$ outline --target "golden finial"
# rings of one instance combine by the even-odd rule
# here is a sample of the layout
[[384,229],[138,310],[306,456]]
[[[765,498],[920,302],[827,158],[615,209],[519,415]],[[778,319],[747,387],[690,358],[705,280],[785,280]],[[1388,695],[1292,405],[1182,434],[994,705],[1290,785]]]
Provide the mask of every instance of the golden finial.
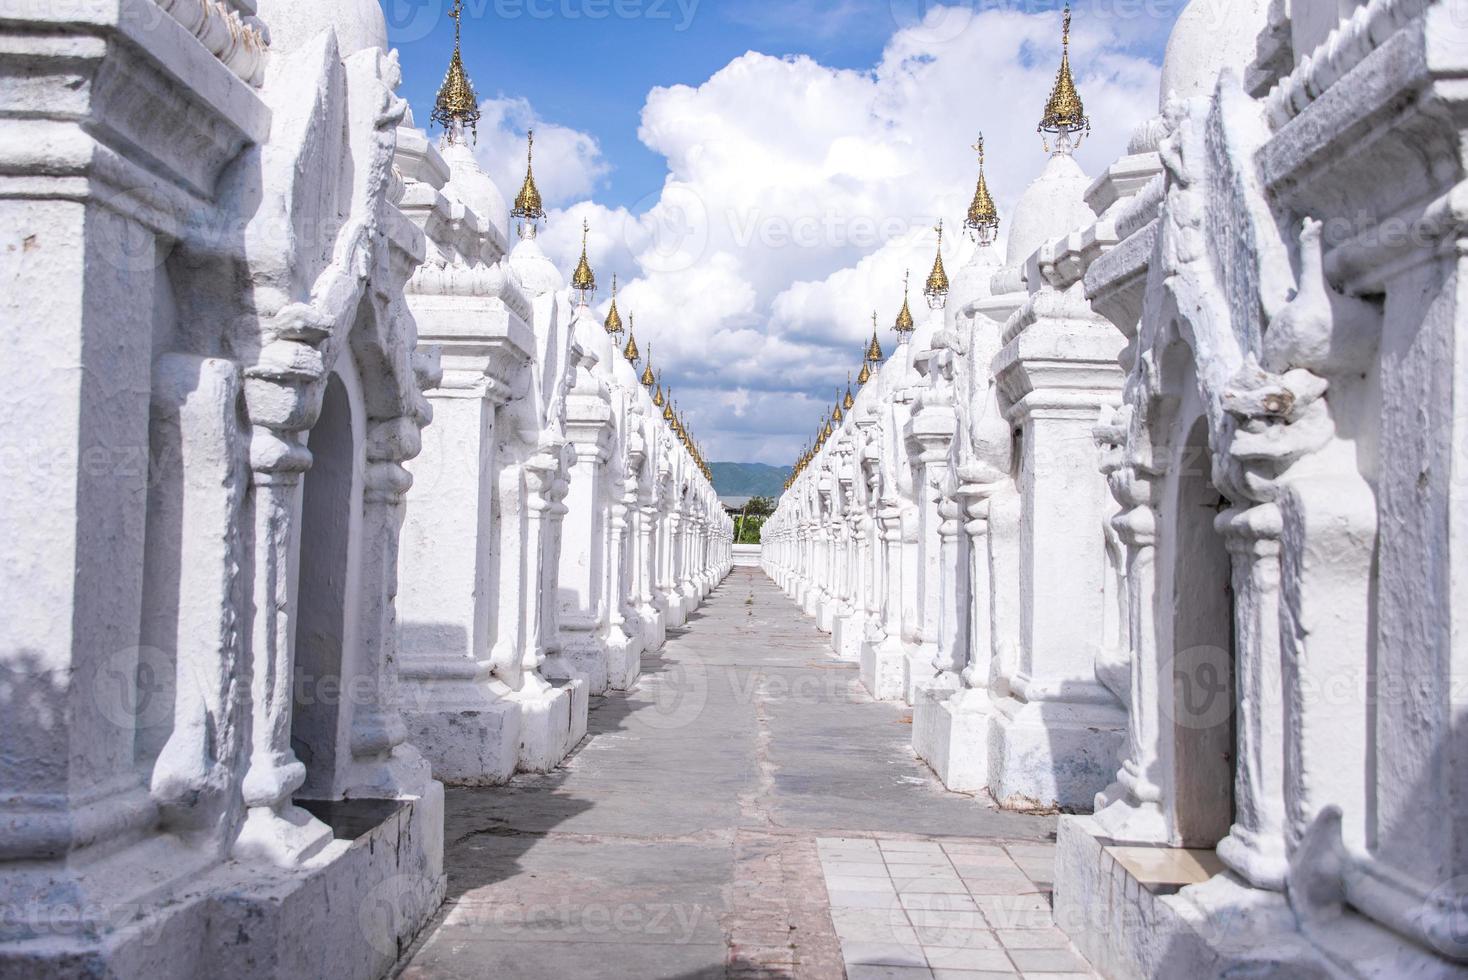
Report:
[[[1038,130],[1042,134],[1054,134],[1058,136],[1057,152],[1068,152],[1078,147],[1081,140],[1090,131],[1091,123],[1085,114],[1084,107],[1073,80],[1069,57],[1069,46],[1072,16],[1068,1],[1064,10],[1063,49],[1061,65]],[[1044,139],[1046,153],[1050,152],[1049,141]],[[1080,132],[1080,137],[1073,142],[1071,137]]]
[[942,307],[950,288],[950,284],[943,265],[941,250],[943,237],[943,226],[941,219],[935,229],[937,236],[937,251],[934,264],[925,285],[924,293],[927,298],[931,308],[937,309]]
[[870,381],[871,375],[870,367],[864,355],[861,369],[857,376],[857,381],[859,386],[863,386]]
[[621,317],[617,307],[616,297],[617,293],[617,276],[614,272],[611,304],[604,323],[605,330],[610,334],[616,335],[621,333],[623,328]]
[[904,300],[903,305],[894,323],[894,330],[901,335],[910,332],[914,329],[914,319],[910,310],[908,299],[910,284],[910,270],[905,270],[904,277]]
[[512,217],[531,222],[543,219],[545,215],[542,199],[535,182],[533,174],[533,130],[528,130],[527,135],[527,170],[521,188],[510,213]]
[[662,408],[666,403],[666,399],[663,392],[660,380],[661,376],[661,371],[659,374],[653,399],[653,404],[657,407]]
[[878,315],[875,310],[872,315],[873,327],[873,333],[871,342],[867,349],[866,356],[866,360],[871,363],[878,363],[883,359],[884,355],[878,340],[878,329],[877,327]]
[[973,148],[978,154],[979,174],[974,197],[969,208],[965,222],[965,226],[971,238],[979,244],[987,246],[996,241],[1000,222],[999,213],[988,187],[985,172],[985,143],[984,138],[981,133]]
[[848,371],[848,379],[847,386],[844,398],[842,402],[842,407],[848,411],[854,407],[854,399],[851,387],[851,372]]
[[481,116],[476,94],[463,66],[461,55],[461,32],[462,0],[454,0],[449,14],[455,25],[454,49],[446,75],[437,95],[434,108],[431,113],[431,120],[444,127],[451,139],[455,138],[455,124],[470,129],[477,144],[477,123]]
[[832,436],[834,431],[833,428],[832,421],[828,420],[825,425],[823,432],[823,440],[828,440]]
[[587,239],[589,232],[589,222],[583,220],[583,238],[581,254],[572,278],[572,288],[585,294],[584,299],[589,299],[590,294],[595,292],[596,286],[595,276],[590,267],[587,257]]
[[648,348],[646,364],[640,380],[644,387],[650,389],[654,386],[656,380],[651,367],[651,344],[649,343]]
[[671,387],[666,392],[666,402],[662,416],[664,420],[671,422],[674,418]]
[[844,421],[844,416],[842,406],[841,388],[836,389],[836,400],[832,414],[833,421],[840,423]]
[[628,341],[623,350],[623,354],[627,361],[634,363],[639,359],[640,353],[635,340],[635,317],[629,313],[628,322]]

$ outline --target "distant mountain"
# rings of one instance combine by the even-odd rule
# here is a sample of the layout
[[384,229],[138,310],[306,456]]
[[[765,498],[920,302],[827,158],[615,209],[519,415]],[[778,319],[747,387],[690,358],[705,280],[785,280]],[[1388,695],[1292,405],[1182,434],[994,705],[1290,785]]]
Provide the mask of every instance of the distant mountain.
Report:
[[789,467],[780,467],[756,463],[715,462],[710,464],[715,491],[721,497],[765,496],[774,499],[782,494],[785,481],[791,471]]

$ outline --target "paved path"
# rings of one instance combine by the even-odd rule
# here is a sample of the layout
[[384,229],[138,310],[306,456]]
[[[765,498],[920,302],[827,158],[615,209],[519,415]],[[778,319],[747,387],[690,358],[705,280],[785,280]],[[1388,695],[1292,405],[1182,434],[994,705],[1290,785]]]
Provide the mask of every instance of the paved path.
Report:
[[910,750],[910,712],[868,698],[852,666],[832,659],[827,640],[757,568],[740,567],[731,574],[658,654],[647,657],[637,691],[593,700],[589,737],[561,771],[490,789],[449,789],[447,800],[448,902],[412,950],[402,977],[457,978],[684,980],[727,977],[900,978],[1054,977],[1084,967],[1050,924],[1046,900],[1055,819],[996,811],[973,797],[946,792]]

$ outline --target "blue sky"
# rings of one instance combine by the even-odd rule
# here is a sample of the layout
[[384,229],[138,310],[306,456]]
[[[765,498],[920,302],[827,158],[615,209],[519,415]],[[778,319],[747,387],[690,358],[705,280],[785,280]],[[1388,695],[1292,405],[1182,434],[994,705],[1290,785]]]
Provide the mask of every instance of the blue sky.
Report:
[[[523,129],[537,127],[537,176],[552,212],[541,241],[563,269],[573,262],[583,218],[593,225],[591,257],[603,284],[620,274],[623,310],[637,309],[639,342],[651,341],[709,458],[785,463],[797,452],[850,366],[847,348],[869,333],[873,306],[886,327],[900,302],[901,269],[931,263],[933,223],[960,220],[976,171],[970,144],[982,130],[991,148],[989,176],[1005,214],[1045,162],[1032,132],[1059,57],[1060,0],[959,0],[948,7],[903,0],[465,0],[464,60],[486,110],[477,153],[508,199],[523,172]],[[1073,61],[1098,133],[1078,159],[1093,175],[1123,151],[1131,128],[1156,110],[1156,74],[1169,28],[1184,0],[1077,0]],[[453,42],[449,0],[382,0],[417,124],[424,127]],[[677,263],[651,249],[671,213],[683,227],[693,212],[694,241],[676,241]],[[789,222],[803,218],[826,229],[820,240],[791,245]],[[873,241],[849,233],[861,221],[889,229]],[[950,238],[943,249],[951,271],[968,256]]]

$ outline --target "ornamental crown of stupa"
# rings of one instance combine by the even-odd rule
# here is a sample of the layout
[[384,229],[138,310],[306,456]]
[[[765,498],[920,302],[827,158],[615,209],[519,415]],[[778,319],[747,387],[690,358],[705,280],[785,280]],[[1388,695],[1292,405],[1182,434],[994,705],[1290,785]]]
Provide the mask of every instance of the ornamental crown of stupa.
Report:
[[979,173],[974,196],[968,210],[964,225],[972,237],[981,244],[990,244],[996,240],[1000,222],[999,212],[987,184],[985,169],[985,143],[984,138],[981,133],[973,149],[978,153]]
[[589,222],[584,220],[581,254],[577,265],[574,271],[571,284],[573,289],[585,293],[595,292],[596,287],[596,281],[587,257],[587,239],[589,232]]
[[903,303],[894,323],[894,330],[900,334],[908,333],[914,330],[915,322],[909,306],[910,270],[904,272],[904,296]]
[[925,284],[925,295],[931,300],[946,297],[950,288],[950,283],[944,267],[942,257],[943,226],[941,219],[936,227],[937,239],[937,249],[934,264]]
[[634,363],[640,358],[640,353],[635,338],[635,317],[629,313],[628,322],[628,340],[623,350],[623,354],[628,362]]
[[884,355],[878,339],[878,314],[875,310],[872,315],[873,329],[872,338],[866,352],[866,360],[870,363],[879,363],[883,359]]
[[612,287],[612,294],[610,307],[604,322],[604,326],[607,333],[616,335],[621,333],[623,329],[623,323],[617,305],[617,277],[614,272]]
[[469,128],[477,140],[477,123],[481,117],[477,96],[464,68],[461,55],[461,32],[462,0],[455,0],[449,14],[455,25],[454,48],[444,80],[437,94],[434,108],[430,115],[432,121],[444,127],[452,138],[456,125]]
[[527,134],[527,167],[524,179],[511,211],[511,216],[522,220],[531,221],[541,220],[546,216],[541,195],[536,184],[533,173],[533,151],[534,133],[531,129]]
[[652,346],[649,342],[645,367],[640,379],[642,385],[646,388],[651,389],[657,381],[651,366],[651,354]]
[[1069,55],[1069,46],[1072,16],[1068,2],[1063,13],[1063,47],[1061,64],[1041,121],[1038,128],[1038,132],[1067,135],[1077,132],[1089,132],[1091,126],[1073,78]]

